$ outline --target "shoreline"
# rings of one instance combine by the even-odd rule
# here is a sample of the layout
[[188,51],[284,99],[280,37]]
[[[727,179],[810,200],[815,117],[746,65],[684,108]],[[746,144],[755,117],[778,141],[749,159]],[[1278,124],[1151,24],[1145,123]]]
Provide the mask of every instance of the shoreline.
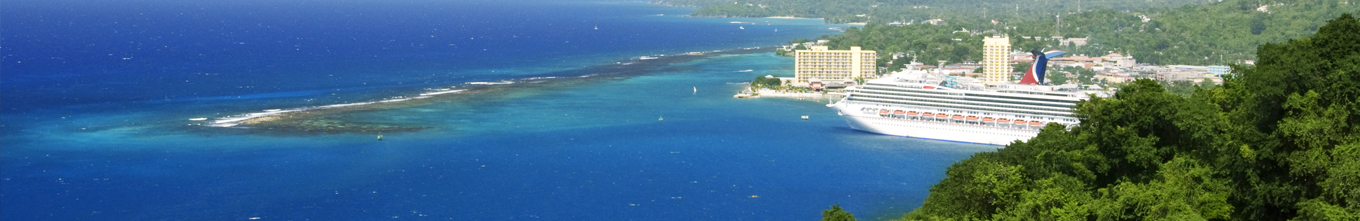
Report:
[[837,94],[823,93],[812,93],[814,92],[800,93],[790,92],[767,89],[762,89],[755,91],[751,91],[749,87],[742,90],[733,96],[734,98],[747,99],[754,99],[767,97],[778,98],[796,99],[799,100],[812,101],[820,103],[823,98],[829,101],[829,102],[837,98]]

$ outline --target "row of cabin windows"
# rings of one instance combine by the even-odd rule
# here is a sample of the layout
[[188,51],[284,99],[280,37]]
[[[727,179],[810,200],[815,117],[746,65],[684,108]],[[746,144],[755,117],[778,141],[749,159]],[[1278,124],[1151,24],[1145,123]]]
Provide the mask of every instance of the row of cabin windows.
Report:
[[[948,110],[946,109],[936,109],[935,111],[938,113],[946,113],[950,112],[955,113],[965,113],[970,115],[974,115],[991,116],[992,113],[973,111]],[[1017,115],[1011,115],[1016,119],[1022,119],[1027,118],[1035,120],[1044,120],[1045,118],[1049,121],[1055,121],[1059,119],[1052,117],[1035,116]],[[861,111],[868,111],[864,113],[870,113],[879,110],[875,108],[871,109],[866,107],[861,109]],[[1073,123],[1077,122],[1077,119],[1067,118],[1063,118],[1062,121],[1067,122]]]
[[929,97],[933,98],[955,100],[963,100],[983,102],[992,102],[1005,103],[1029,105],[1069,108],[1075,106],[1075,104],[1071,103],[1054,104],[1048,103],[1037,103],[1009,100],[980,99],[972,98],[967,98],[947,97],[927,95],[915,94],[911,91],[903,91],[908,93],[894,92],[870,92],[861,90],[860,93],[873,94],[882,94],[891,95],[908,96]]
[[903,92],[916,93],[923,93],[943,95],[958,96],[981,97],[1003,99],[1010,101],[1011,100],[1031,100],[1048,102],[1065,103],[1074,104],[1079,101],[1036,98],[1023,97],[1003,96],[995,95],[975,94],[956,92],[933,91],[928,89],[904,90],[899,87],[881,87],[881,85],[875,84],[866,84],[866,89],[882,90]]
[[[1056,114],[1039,112],[1035,112],[1019,110],[999,109],[989,108],[969,107],[941,104],[936,102],[924,103],[908,102],[894,101],[872,100],[863,99],[866,97],[869,98],[876,98],[871,96],[851,96],[848,101],[859,101],[881,103],[887,103],[920,106],[935,106],[960,109],[969,109],[982,111],[1003,112],[1022,113],[1026,114],[1041,115],[1069,116],[1071,114]],[[877,98],[881,100],[885,98]],[[897,98],[889,98],[893,100]]]
[[[997,95],[975,94],[968,93],[964,96],[987,97],[994,98],[1011,99],[1034,100],[1050,102],[1075,103],[1076,101],[1069,100],[1055,99],[1034,98]],[[930,93],[945,95],[952,95],[944,92],[915,90],[911,91],[901,90],[896,88],[901,88],[900,86],[883,84],[874,83],[870,83],[866,84],[866,88],[869,86],[884,86],[890,88],[881,88],[881,90],[905,91],[907,92]],[[1052,95],[1054,96],[1058,96],[1071,97],[1066,95]]]
[[1072,109],[1069,107],[1056,108],[1050,107],[1039,107],[1015,105],[1006,105],[987,103],[963,102],[948,100],[943,101],[911,98],[890,97],[884,96],[876,96],[873,94],[859,94],[851,97],[851,98],[858,97],[864,97],[884,99],[895,99],[916,101],[921,102],[944,103],[956,104],[973,105],[981,106],[998,107],[1020,109],[1044,111],[1067,112]]
[[[994,125],[990,127],[1010,129],[1029,130],[1039,130],[1045,126],[1015,125]],[[947,121],[949,122],[961,124],[965,124],[976,126],[987,126],[985,125],[981,125],[976,122],[967,122],[955,120],[953,121]],[[882,123],[880,122],[875,122],[873,123],[886,124],[892,126],[915,126],[913,125],[903,124],[899,124],[891,122]],[[965,130],[960,130],[945,128],[922,126],[931,129],[953,131],[963,131]],[[943,120],[937,120],[940,122],[948,122]],[[976,131],[967,131],[970,132],[978,132]],[[917,119],[911,119],[914,120],[919,120]]]

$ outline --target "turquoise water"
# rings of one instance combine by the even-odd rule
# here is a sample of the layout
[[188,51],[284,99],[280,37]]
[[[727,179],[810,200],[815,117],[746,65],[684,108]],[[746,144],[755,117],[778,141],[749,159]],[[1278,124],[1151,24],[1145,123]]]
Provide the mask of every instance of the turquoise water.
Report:
[[[0,126],[0,218],[7,220],[357,220],[388,219],[495,220],[816,220],[822,210],[836,203],[863,218],[895,217],[919,205],[949,164],[993,147],[869,134],[849,129],[823,101],[730,98],[745,82],[759,75],[789,75],[793,60],[764,52],[718,55],[649,68],[636,75],[606,77],[577,83],[518,88],[494,94],[392,109],[340,113],[329,118],[344,121],[425,126],[418,132],[385,134],[382,142],[365,133],[314,134],[251,132],[251,128],[207,128],[187,118],[216,117],[275,109],[354,102],[417,93],[425,88],[453,86],[465,82],[573,74],[639,56],[774,45],[793,39],[836,33],[817,20],[771,20],[771,25],[732,24],[736,19],[678,17],[693,9],[664,7],[637,2],[553,1],[473,1],[454,3],[417,2],[364,8],[368,2],[204,3],[217,9],[176,24],[165,18],[192,7],[165,2],[127,8],[121,12],[52,3],[18,1],[2,9],[6,35],[53,35],[72,43],[5,37]],[[493,37],[496,42],[455,41],[457,45],[496,46],[505,50],[498,55],[471,54],[481,50],[418,47],[448,41],[392,36],[453,25],[474,26],[466,31],[438,32],[434,35],[551,36],[551,41]],[[255,47],[222,52],[233,40],[215,38],[199,26],[257,33],[255,26],[292,26],[288,31],[231,35]],[[176,50],[152,51],[117,42],[173,32],[195,37],[153,41]],[[154,34],[63,35],[105,26],[122,27],[127,21]],[[328,35],[347,30],[348,38],[397,40],[389,45],[365,45]],[[240,11],[262,14],[242,21],[211,23]],[[134,59],[107,59],[106,51],[130,51]],[[328,39],[294,48],[287,38]],[[443,9],[477,14],[448,17],[430,16]],[[391,24],[343,16],[377,14]],[[622,27],[617,32],[578,34],[596,28]],[[542,23],[578,23],[573,28],[553,29]],[[64,22],[71,28],[53,30],[40,24]],[[324,51],[289,54],[283,48]],[[288,17],[293,14],[315,15],[311,20]]]

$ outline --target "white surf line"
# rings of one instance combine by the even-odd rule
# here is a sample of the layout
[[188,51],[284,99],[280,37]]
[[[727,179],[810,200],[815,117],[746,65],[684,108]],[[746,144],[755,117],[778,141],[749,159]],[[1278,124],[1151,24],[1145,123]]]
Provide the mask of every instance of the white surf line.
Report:
[[364,102],[348,103],[285,109],[271,109],[259,112],[236,115],[220,118],[204,126],[217,127],[230,127],[238,125],[247,120],[257,118],[293,112],[314,110],[338,108],[359,106],[380,103],[386,103],[408,101],[412,100],[429,98],[438,95],[460,93],[468,90],[466,89],[460,89],[458,90],[445,90],[433,92],[422,93],[418,96],[414,97],[409,97],[401,96],[383,100]]
[[489,82],[467,82],[463,84],[476,85],[496,85],[509,84],[513,84],[516,82],[509,80],[501,80],[503,81]]
[[424,93],[420,94],[420,96],[429,96],[436,95],[453,93],[457,93],[462,92],[467,90],[465,89],[461,89],[459,90],[445,90],[441,91]]
[[[445,90],[422,93],[415,97],[398,97],[376,101],[351,103],[284,109],[271,109],[259,112],[236,115],[218,118],[211,123],[204,125],[212,127],[230,127],[238,125],[247,120],[262,117],[282,114],[292,112],[357,106],[380,103],[396,102],[428,98],[437,95],[457,93],[465,91],[467,89],[453,90]],[[493,82],[467,82],[462,84],[471,85],[495,85],[514,84],[517,80],[502,80]],[[703,55],[705,52],[687,52],[685,53],[675,54],[675,56],[684,55]],[[555,76],[551,77],[538,77],[523,79],[517,81],[527,80],[548,79],[559,78]],[[598,76],[600,74],[588,74],[575,77],[586,78]],[[709,53],[716,53],[725,52],[725,50],[713,50]],[[657,55],[660,56],[668,56],[666,55]]]

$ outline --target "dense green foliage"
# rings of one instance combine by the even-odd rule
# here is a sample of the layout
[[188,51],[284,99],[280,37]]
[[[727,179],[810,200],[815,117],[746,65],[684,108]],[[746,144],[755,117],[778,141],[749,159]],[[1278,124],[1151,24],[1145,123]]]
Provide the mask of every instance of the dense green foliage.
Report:
[[[1112,51],[1133,56],[1143,63],[1164,64],[1191,64],[1198,65],[1239,63],[1244,60],[1255,60],[1256,46],[1267,43],[1278,43],[1294,38],[1302,37],[1314,32],[1327,20],[1343,13],[1354,12],[1360,9],[1352,0],[1314,0],[1286,1],[1265,7],[1266,12],[1258,11],[1260,0],[1230,0],[1217,3],[1194,5],[1171,9],[1156,9],[1137,12],[1125,12],[1110,10],[1099,10],[1062,16],[1061,26],[1052,18],[1019,24],[1012,33],[1027,36],[1046,36],[1089,37],[1091,45],[1079,47],[1059,45],[1057,41],[1046,41],[1043,46],[1051,46],[1077,54],[1102,55]],[[1264,1],[1269,4],[1277,1]]]
[[920,21],[937,18],[949,20],[969,19],[1017,20],[1031,16],[1046,17],[1081,10],[1105,9],[1122,10],[1137,10],[1149,8],[1176,7],[1188,4],[1208,3],[1213,1],[1203,0],[1190,1],[1156,0],[1128,1],[1122,0],[1092,0],[1072,1],[1043,0],[1039,1],[1016,0],[652,0],[652,2],[673,5],[702,6],[692,15],[712,17],[751,17],[790,16],[814,18],[823,18],[832,23],[865,22],[873,20],[889,21],[894,20],[908,21],[913,20]]
[[[880,63],[885,63],[890,52],[905,52],[922,56],[917,59],[928,64],[938,59],[956,62],[981,60],[982,36],[1000,34],[1011,35],[1013,49],[1023,51],[1038,49],[1061,49],[1070,53],[1098,56],[1117,51],[1135,57],[1140,63],[1205,65],[1239,63],[1245,60],[1254,60],[1257,45],[1301,37],[1313,32],[1329,18],[1333,18],[1345,12],[1354,12],[1360,9],[1355,3],[1341,4],[1342,0],[1303,1],[1268,8],[1269,13],[1256,10],[1255,1],[1245,0],[1231,0],[1218,3],[1188,6],[1174,9],[1159,9],[1142,12],[1128,12],[1109,10],[1096,10],[1062,16],[1061,26],[1052,16],[1044,19],[995,24],[964,21],[940,25],[918,25],[894,26],[871,23],[860,29],[850,29],[841,35],[822,38],[833,40],[829,45],[845,47],[854,45],[881,52]],[[1088,38],[1088,45],[1061,44],[1056,40],[1035,41],[1020,36]]]
[[780,79],[776,77],[774,78],[768,78],[765,76],[757,76],[752,82],[751,80],[750,86],[753,88],[769,88],[771,89],[778,88],[782,83]]
[[1052,123],[1029,141],[1017,141],[998,151],[979,153],[948,168],[946,178],[933,187],[923,206],[904,216],[904,220],[1328,220],[1360,220],[1360,114],[1360,21],[1347,13],[1319,28],[1314,36],[1259,47],[1260,62],[1254,66],[1237,66],[1221,87],[1197,89],[1188,96],[1172,93],[1153,80],[1141,79],[1121,88],[1113,97],[1085,100],[1073,108],[1081,123],[1072,129]]
[[837,205],[833,205],[830,209],[824,210],[822,214],[823,218],[820,221],[856,221],[853,215],[845,211]]
[[[828,18],[828,22],[869,22],[864,28],[848,30],[843,35],[823,37],[834,41],[831,45],[847,47],[853,45],[880,52],[880,63],[886,65],[892,52],[906,52],[920,55],[919,61],[931,63],[938,59],[956,62],[980,60],[981,37],[964,37],[973,34],[1004,34],[1012,36],[1013,48],[1021,51],[1054,48],[1077,54],[1097,56],[1117,52],[1133,56],[1142,63],[1203,65],[1240,63],[1245,60],[1255,60],[1256,46],[1267,43],[1278,43],[1314,32],[1328,19],[1360,9],[1355,0],[1289,0],[1161,1],[1083,0],[1080,12],[1072,1],[1043,0],[1039,1],[985,0],[948,1],[944,0],[835,0],[827,1],[805,0],[760,0],[738,1],[700,0],[653,0],[660,3],[705,6],[694,13],[701,16],[791,16]],[[1088,46],[1065,45],[1055,40],[1029,40],[1018,36],[1088,38]],[[891,26],[886,24],[896,21],[919,23],[928,19],[944,19],[943,25],[921,25]],[[911,8],[923,5],[931,8]],[[970,32],[957,32],[966,29]]]
[[[904,64],[909,63],[913,58],[923,63],[933,64],[938,60],[946,60],[952,63],[982,60],[982,43],[983,36],[957,32],[960,28],[953,26],[915,26],[911,28],[890,27],[878,24],[870,24],[863,28],[849,28],[842,35],[828,36],[821,38],[831,40],[826,45],[835,50],[846,50],[853,46],[859,46],[867,50],[876,50],[880,56],[879,67],[887,67],[891,70],[896,70]],[[887,65],[891,52],[905,52],[908,56],[893,60],[893,65]],[[973,42],[976,44],[966,44],[962,42]]]
[[1211,81],[1206,80],[1199,83],[1196,83],[1192,81],[1185,81],[1163,82],[1163,84],[1168,92],[1171,93],[1184,96],[1191,96],[1198,89],[1207,89],[1212,88],[1218,86]]

